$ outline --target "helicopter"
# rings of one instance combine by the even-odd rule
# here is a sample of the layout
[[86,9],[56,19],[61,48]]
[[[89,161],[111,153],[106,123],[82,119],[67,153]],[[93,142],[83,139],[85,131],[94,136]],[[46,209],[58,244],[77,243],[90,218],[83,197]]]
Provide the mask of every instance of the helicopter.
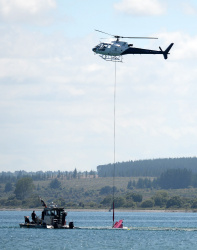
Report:
[[174,44],[175,43],[171,43],[164,51],[159,47],[160,50],[154,50],[138,48],[133,47],[133,44],[128,44],[127,42],[121,41],[120,42],[120,38],[124,38],[141,39],[157,39],[159,38],[151,37],[126,37],[117,35],[113,35],[99,30],[94,30],[113,37],[117,39],[116,40],[111,42],[112,43],[105,43],[103,42],[94,47],[92,50],[95,54],[99,54],[101,58],[107,61],[115,61],[122,62],[122,57],[123,55],[132,54],[162,54],[165,60],[166,59],[167,59],[170,50]]

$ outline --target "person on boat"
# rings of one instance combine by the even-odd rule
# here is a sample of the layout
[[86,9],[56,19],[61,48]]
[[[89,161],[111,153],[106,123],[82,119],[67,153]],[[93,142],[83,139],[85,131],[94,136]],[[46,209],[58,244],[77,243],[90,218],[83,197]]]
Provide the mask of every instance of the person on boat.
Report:
[[62,225],[65,225],[66,223],[65,219],[67,215],[67,212],[64,211],[62,215]]
[[31,215],[32,219],[33,222],[36,223],[36,214],[34,210]]
[[44,216],[45,212],[43,210],[42,212],[42,220],[44,220]]
[[25,216],[25,223],[30,223],[29,218],[29,216]]

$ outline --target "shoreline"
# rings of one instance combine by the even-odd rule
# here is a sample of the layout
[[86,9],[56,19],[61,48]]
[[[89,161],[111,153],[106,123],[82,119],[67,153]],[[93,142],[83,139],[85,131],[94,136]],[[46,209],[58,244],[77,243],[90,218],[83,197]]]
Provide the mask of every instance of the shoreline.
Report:
[[[115,209],[116,212],[129,212],[134,213],[139,212],[146,213],[144,212],[151,213],[170,213],[174,213],[172,212],[179,213],[195,213],[197,212],[196,210],[186,209],[168,209],[170,210],[164,209],[160,209],[162,210],[156,209],[142,209],[144,210],[136,209]],[[108,209],[74,209],[70,208],[72,209],[65,209],[66,211],[71,212],[107,212],[112,213],[112,209],[110,212]],[[0,211],[33,211],[33,210],[37,211],[41,211],[44,209],[38,208],[39,209],[33,208],[26,208],[28,209],[22,208],[0,208]]]

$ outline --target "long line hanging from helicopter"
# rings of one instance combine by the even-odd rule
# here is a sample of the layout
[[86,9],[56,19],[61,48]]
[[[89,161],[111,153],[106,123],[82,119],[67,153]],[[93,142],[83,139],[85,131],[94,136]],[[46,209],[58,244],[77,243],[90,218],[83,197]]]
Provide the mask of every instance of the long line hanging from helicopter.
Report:
[[116,62],[122,62],[122,57],[123,55],[132,54],[162,54],[165,60],[166,59],[167,59],[170,50],[174,44],[175,43],[171,43],[164,52],[159,46],[160,51],[145,49],[137,48],[133,47],[133,44],[129,44],[125,42],[118,40],[121,38],[144,39],[157,39],[159,38],[151,37],[125,37],[117,35],[112,35],[108,33],[102,31],[96,30],[97,31],[111,36],[117,39],[115,40],[117,41],[113,41],[110,43],[101,43],[94,47],[92,50],[95,54],[99,54],[100,57],[105,60],[115,62],[115,73],[114,94],[114,154],[113,175],[113,201],[112,205],[113,209],[113,223],[112,227],[115,228],[124,228],[123,225],[123,220],[119,220],[118,222],[115,222],[115,179],[116,173],[115,175],[116,157],[116,146],[115,142],[116,138]]
[[175,43],[171,43],[164,51],[159,47],[160,50],[154,50],[138,48],[133,47],[133,45],[123,41],[120,41],[120,38],[140,39],[157,39],[159,38],[151,37],[126,37],[117,35],[113,35],[99,30],[95,30],[95,31],[103,33],[113,37],[117,39],[116,40],[111,42],[112,43],[101,43],[94,47],[92,50],[95,54],[99,54],[101,58],[107,61],[113,61],[122,62],[122,57],[123,55],[132,54],[162,54],[165,60],[166,59],[167,59],[170,50],[174,44]]

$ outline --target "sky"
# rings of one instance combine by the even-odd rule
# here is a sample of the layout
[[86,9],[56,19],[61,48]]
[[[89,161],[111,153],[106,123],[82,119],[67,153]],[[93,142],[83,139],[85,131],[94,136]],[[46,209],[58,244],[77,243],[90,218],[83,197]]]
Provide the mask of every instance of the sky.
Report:
[[197,2],[193,0],[184,1],[180,0],[75,0],[0,0],[0,155],[0,171],[15,171],[19,170],[32,171],[73,171],[76,167],[77,171],[86,171],[95,170],[98,165],[113,163],[114,157],[114,100],[115,62],[107,62],[92,52],[92,48],[105,38],[110,42],[113,38],[95,31],[95,29],[116,35],[127,36],[156,36],[159,40],[133,40],[125,39],[126,42],[133,43],[135,47],[158,50],[159,46],[164,50],[173,42],[168,60],[164,60],[162,55],[125,55],[122,63],[116,63],[116,153],[115,157],[117,162],[162,158],[197,157],[197,100],[196,96],[197,88]]

